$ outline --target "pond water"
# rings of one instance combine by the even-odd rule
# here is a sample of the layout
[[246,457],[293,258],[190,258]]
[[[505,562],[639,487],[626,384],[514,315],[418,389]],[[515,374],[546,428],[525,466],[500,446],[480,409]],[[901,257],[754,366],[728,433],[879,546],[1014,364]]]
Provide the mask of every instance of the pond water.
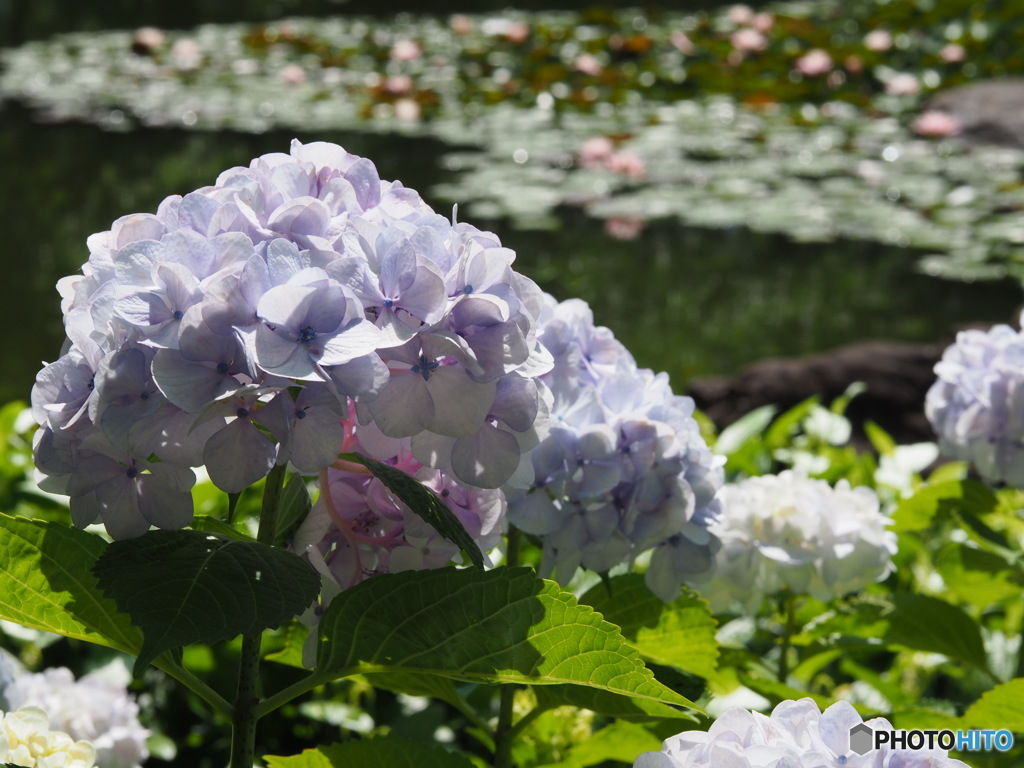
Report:
[[[560,298],[578,296],[591,303],[598,323],[611,327],[645,367],[668,371],[679,391],[691,377],[734,372],[745,364],[767,356],[806,354],[866,338],[935,341],[961,323],[1010,321],[1022,297],[1018,282],[971,283],[936,280],[915,270],[920,251],[870,242],[797,243],[781,235],[753,232],[741,226],[701,228],[666,220],[649,222],[632,240],[611,238],[600,221],[571,208],[555,207],[547,229],[524,229],[508,219],[483,220],[471,207],[460,217],[495,232],[518,253],[518,268]],[[154,211],[161,198],[212,183],[220,171],[266,152],[285,151],[291,138],[334,141],[375,161],[383,178],[398,179],[419,190],[438,211],[448,212],[452,202],[433,193],[455,178],[444,158],[457,148],[432,138],[331,131],[276,130],[253,134],[156,128],[115,133],[82,123],[45,124],[30,110],[7,102],[0,109],[0,154],[6,182],[0,189],[9,273],[0,284],[0,320],[8,331],[1,353],[5,374],[0,380],[0,401],[27,396],[40,362],[57,358],[63,336],[55,281],[75,271],[87,257],[85,238],[127,212]],[[173,19],[152,15],[105,17],[83,11],[67,17],[46,13],[53,5],[0,4],[0,24],[7,44],[71,28],[129,27],[148,22],[179,26],[222,19],[198,4]],[[273,18],[277,12],[309,12],[301,1],[253,5],[248,18]],[[487,10],[485,3],[468,10]]]

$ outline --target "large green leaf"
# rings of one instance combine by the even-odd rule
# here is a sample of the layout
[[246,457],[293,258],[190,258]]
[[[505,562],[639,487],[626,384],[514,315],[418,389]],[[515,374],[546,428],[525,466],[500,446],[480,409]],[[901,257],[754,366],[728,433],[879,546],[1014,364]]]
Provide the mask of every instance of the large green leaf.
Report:
[[598,584],[581,597],[580,602],[591,606],[608,621],[619,626],[629,643],[638,650],[643,657],[657,663],[676,667],[703,677],[712,677],[715,673],[718,657],[717,624],[705,602],[692,592],[686,592],[673,603],[665,604],[648,589],[641,574],[627,574],[610,579],[610,592],[605,584]]
[[972,480],[956,480],[923,487],[911,497],[901,502],[893,514],[894,525],[893,529],[898,532],[906,532],[928,529],[936,516],[957,511],[966,512],[975,517],[986,514],[996,508],[999,503],[998,498],[992,490],[983,484]]
[[184,530],[176,531],[152,531],[140,537],[112,543],[92,568],[102,589],[144,634],[135,669],[137,673],[164,650],[197,642],[208,643],[229,639],[241,634],[254,635],[269,627],[276,627],[305,609],[319,593],[320,580],[314,571],[295,554],[256,542],[240,541],[205,532]]
[[416,514],[442,535],[461,549],[476,567],[483,567],[483,556],[475,540],[470,536],[454,513],[438,499],[435,494],[421,483],[402,471],[384,463],[357,453],[344,453],[340,458],[362,464]]
[[640,659],[638,652],[626,643],[618,628],[551,582],[538,580],[531,568],[482,570],[449,568],[378,576],[336,596],[320,622],[316,674],[323,681],[354,674],[397,671],[429,673],[466,681],[539,684],[575,684],[646,700],[693,707],[689,700],[656,681]]
[[968,663],[980,669],[987,669],[987,658],[979,625],[961,609],[940,599],[925,595],[906,593],[898,593],[893,596],[895,606],[893,612],[888,616],[889,625],[884,638],[886,643],[902,645],[912,649],[944,654],[952,659]]
[[411,740],[395,735],[348,742],[306,750],[299,755],[285,757],[268,755],[264,757],[269,768],[472,768],[472,762],[464,755],[449,751],[439,745]]
[[982,729],[1005,729],[1017,733],[1024,733],[1024,678],[1016,678],[987,692],[964,713],[963,720],[967,727]]
[[133,654],[137,653],[142,644],[142,636],[125,615],[118,613],[114,602],[104,597],[91,570],[108,545],[101,537],[60,524],[0,514],[0,618],[36,629],[107,646]]

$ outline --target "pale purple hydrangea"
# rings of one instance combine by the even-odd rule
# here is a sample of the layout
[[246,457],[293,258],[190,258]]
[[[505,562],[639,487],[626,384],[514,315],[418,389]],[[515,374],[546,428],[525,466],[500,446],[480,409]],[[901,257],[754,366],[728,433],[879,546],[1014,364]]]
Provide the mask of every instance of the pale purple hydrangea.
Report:
[[852,487],[843,479],[833,488],[825,480],[811,479],[796,471],[785,471],[779,474],[754,477],[724,487],[719,494],[722,512],[720,518],[710,525],[711,532],[723,542],[716,558],[715,577],[698,589],[715,611],[736,610],[755,613],[767,597],[786,591],[826,601],[861,589],[888,576],[893,568],[892,557],[897,551],[897,535],[889,529],[893,520],[881,511],[876,493],[867,487]]
[[946,349],[941,360],[935,367],[937,379],[926,395],[925,412],[938,436],[940,451],[945,456],[970,462],[987,481],[1024,488],[1024,335],[1005,325],[995,325],[989,331],[969,330],[958,333],[955,344]]
[[[859,755],[850,749],[850,729],[862,723],[862,718],[849,702],[837,702],[822,712],[811,698],[782,701],[768,716],[738,708],[727,711],[713,723],[708,731],[685,731],[664,741],[661,752],[644,752],[633,762],[635,768],[969,768],[964,762],[948,757],[948,752],[938,749],[893,749],[886,745]],[[874,718],[864,723],[874,730],[892,731],[892,725],[883,718]]]
[[67,733],[72,739],[89,742],[96,751],[96,764],[102,768],[139,768],[149,756],[147,741],[150,732],[139,723],[139,707],[126,688],[128,675],[127,668],[122,666],[123,677],[119,680],[112,671],[106,669],[86,675],[76,681],[72,672],[65,668],[50,668],[38,673],[20,673],[8,682],[2,692],[8,707],[13,710],[34,706],[46,713],[53,730]]
[[204,465],[216,486],[237,493],[288,460],[301,473],[316,474],[336,458],[351,402],[362,424],[374,423],[389,437],[408,440],[417,462],[476,488],[531,481],[529,452],[544,435],[550,396],[538,378],[553,362],[535,336],[542,300],[538,287],[511,269],[514,256],[494,235],[435,214],[414,191],[380,179],[372,163],[331,144],[294,142],[290,154],[269,154],[221,174],[215,185],[163,200],[156,214],[127,215],[88,240],[90,256],[81,273],[58,283],[68,338],[61,357],[40,371],[31,397],[38,430],[34,454],[44,490],[70,495],[73,518],[79,526],[100,522],[117,539],[141,534],[152,526],[176,529],[191,521],[192,467]]
[[518,528],[541,539],[543,546],[542,574],[554,573],[563,584],[570,580],[581,565],[600,573],[654,549],[645,579],[652,590],[665,601],[676,599],[683,583],[701,582],[712,570],[717,542],[707,529],[718,510],[716,495],[723,482],[723,459],[711,454],[693,417],[693,400],[673,394],[666,375],[638,368],[632,356],[607,328],[594,326],[591,310],[581,299],[559,303],[546,295],[539,338],[555,360],[553,369],[541,378],[554,394],[549,433],[531,453],[535,477],[529,488],[510,491],[509,520]]

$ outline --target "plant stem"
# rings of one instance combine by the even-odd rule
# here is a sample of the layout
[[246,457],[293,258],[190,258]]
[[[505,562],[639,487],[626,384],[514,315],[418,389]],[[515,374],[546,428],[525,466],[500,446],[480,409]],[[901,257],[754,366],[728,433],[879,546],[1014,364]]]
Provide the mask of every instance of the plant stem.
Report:
[[255,717],[260,718],[273,711],[301,695],[329,681],[321,678],[314,672],[290,685],[262,701],[255,709]]
[[791,640],[795,627],[795,619],[796,599],[795,595],[788,595],[785,599],[784,608],[786,615],[780,655],[779,660],[777,678],[780,683],[786,684],[789,673],[789,654],[791,647]]
[[235,701],[232,722],[232,740],[230,768],[250,768],[254,765],[256,724],[258,719],[257,712],[260,701],[257,692],[259,669],[261,635],[243,636],[240,664],[238,689]]
[[171,677],[188,688],[205,701],[216,711],[228,719],[233,718],[233,709],[231,704],[202,680],[182,665],[159,659],[153,663]]
[[[495,749],[494,756],[494,768],[510,768],[512,764],[511,759],[511,749],[514,736],[512,723],[515,688],[511,685],[501,685],[499,692],[499,706],[498,719],[494,734]],[[508,543],[505,561],[508,567],[518,566],[521,541],[519,530],[510,526],[508,534]]]
[[[259,693],[260,653],[262,633],[243,635],[240,659],[238,685],[232,717],[232,739],[230,768],[250,768],[254,765],[256,726],[261,713]],[[268,475],[265,483],[257,539],[261,543],[272,545],[277,533],[279,499],[281,495],[285,473],[285,466],[275,466]]]

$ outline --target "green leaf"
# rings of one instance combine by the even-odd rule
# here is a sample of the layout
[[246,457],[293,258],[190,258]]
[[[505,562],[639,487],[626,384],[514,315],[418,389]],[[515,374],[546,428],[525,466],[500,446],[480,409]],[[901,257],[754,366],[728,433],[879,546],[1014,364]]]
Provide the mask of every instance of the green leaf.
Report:
[[765,443],[772,448],[781,448],[789,445],[794,437],[800,429],[803,422],[820,404],[820,397],[812,396],[779,415],[765,434]]
[[265,637],[261,647],[265,659],[288,666],[304,669],[303,660],[303,651],[310,629],[296,618],[288,622],[274,633]]
[[602,715],[625,721],[645,722],[653,720],[685,720],[693,722],[697,719],[695,715],[658,702],[617,694],[602,690],[575,685],[539,685],[533,689],[539,706],[545,710],[567,705],[592,711]]
[[987,514],[997,508],[999,502],[994,492],[982,483],[971,480],[957,480],[923,487],[911,497],[901,502],[893,515],[894,524],[893,529],[897,532],[915,531],[930,528],[936,516],[965,510],[975,516]]
[[255,539],[247,533],[217,518],[204,515],[196,515],[189,527],[197,531],[202,531],[216,534],[236,540],[253,542]]
[[611,595],[604,585],[596,585],[580,598],[580,602],[591,606],[609,621],[619,626],[625,638],[646,658],[657,663],[675,667],[706,678],[714,676],[718,660],[717,624],[705,602],[692,592],[684,591],[683,595],[671,604],[665,604],[649,590],[641,574],[628,574],[613,578]]
[[1017,733],[1024,733],[1024,678],[1017,678],[998,686],[987,692],[965,712],[963,720],[968,728],[991,729],[1005,729]]
[[464,755],[449,751],[436,744],[416,741],[395,735],[348,742],[306,750],[299,755],[285,757],[268,755],[263,757],[269,768],[473,768],[471,761]]
[[316,675],[324,681],[353,674],[400,671],[429,673],[474,682],[581,685],[645,700],[690,707],[694,704],[657,681],[615,627],[588,606],[578,605],[573,595],[552,582],[538,580],[531,568],[483,570],[446,568],[434,570],[381,575],[359,584],[335,597],[320,622]]
[[894,455],[897,445],[893,439],[889,434],[873,421],[867,420],[863,426],[865,433],[875,450],[881,455],[889,456]]
[[884,638],[885,643],[902,645],[911,649],[943,654],[949,658],[965,662],[983,670],[987,670],[987,659],[979,625],[961,609],[940,599],[925,595],[906,593],[898,593],[893,596],[895,609],[888,615],[889,625]]
[[714,446],[716,452],[727,456],[739,450],[742,446],[755,437],[759,437],[772,420],[777,410],[775,406],[767,405],[758,408],[746,414],[721,432]]
[[290,539],[309,513],[312,506],[305,479],[297,473],[290,476],[282,491],[279,501],[279,508],[277,522],[277,534],[275,538],[275,544],[282,544]]
[[100,590],[91,569],[108,545],[101,537],[65,525],[0,514],[0,618],[28,627],[111,647],[135,655],[143,643],[141,634]]
[[556,764],[550,764],[539,768],[585,768],[612,760],[632,764],[640,753],[651,751],[658,752],[661,748],[661,740],[639,725],[626,722],[617,722],[599,730],[584,741],[572,747],[567,756]]
[[439,498],[421,483],[402,471],[380,461],[355,453],[344,453],[339,458],[360,463],[369,469],[382,483],[399,497],[409,508],[443,536],[460,548],[474,566],[483,568],[483,556],[476,542],[466,531],[461,522]]
[[305,609],[319,593],[320,580],[313,569],[292,553],[255,542],[243,542],[200,531],[182,530],[178,531],[152,531],[140,537],[112,543],[92,568],[101,589],[142,629],[144,638],[135,667],[136,674],[164,650],[194,643],[211,643],[241,635],[254,635],[269,627],[276,627]]

